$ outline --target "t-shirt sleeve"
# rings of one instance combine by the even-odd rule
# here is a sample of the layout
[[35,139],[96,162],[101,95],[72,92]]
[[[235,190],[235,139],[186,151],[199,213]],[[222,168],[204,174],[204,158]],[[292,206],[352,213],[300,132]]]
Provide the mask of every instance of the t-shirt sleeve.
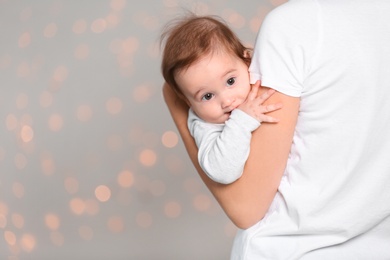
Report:
[[[305,1],[301,1],[297,4],[291,4],[292,1],[280,6],[269,13],[264,20],[257,37],[251,64],[249,68],[251,83],[261,80],[263,86],[269,87],[287,95],[295,97],[300,97],[304,91],[305,79],[311,72],[311,68],[319,49],[321,34],[319,22],[319,10],[316,1],[310,0]],[[318,33],[312,33],[313,31]]]

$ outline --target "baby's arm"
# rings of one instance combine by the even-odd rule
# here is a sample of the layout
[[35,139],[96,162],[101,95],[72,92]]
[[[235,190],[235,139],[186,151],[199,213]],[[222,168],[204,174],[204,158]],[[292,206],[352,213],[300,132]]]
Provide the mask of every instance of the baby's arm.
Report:
[[207,175],[213,180],[219,183],[228,184],[233,182],[240,178],[249,153],[251,134],[253,130],[257,129],[260,124],[257,120],[242,111],[235,109],[232,113],[230,118],[225,125],[219,124],[219,125],[207,123],[197,118],[190,110],[189,119],[189,129],[194,138],[198,148],[198,160],[200,165]]

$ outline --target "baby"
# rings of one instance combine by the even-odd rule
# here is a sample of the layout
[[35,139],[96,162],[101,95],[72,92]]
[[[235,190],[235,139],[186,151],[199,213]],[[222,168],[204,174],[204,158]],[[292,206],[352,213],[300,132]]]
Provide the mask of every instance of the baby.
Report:
[[167,83],[189,106],[188,128],[198,147],[198,157],[199,163],[203,170],[212,180],[224,184],[232,183],[241,177],[245,163],[249,154],[252,132],[260,126],[261,122],[276,123],[278,119],[265,115],[267,113],[281,108],[281,104],[262,105],[275,91],[271,89],[257,97],[259,85],[250,86],[248,68],[250,61],[250,50],[244,46],[233,32],[220,19],[210,16],[190,16],[168,28],[162,35],[162,40],[165,40],[162,64],[162,73]]

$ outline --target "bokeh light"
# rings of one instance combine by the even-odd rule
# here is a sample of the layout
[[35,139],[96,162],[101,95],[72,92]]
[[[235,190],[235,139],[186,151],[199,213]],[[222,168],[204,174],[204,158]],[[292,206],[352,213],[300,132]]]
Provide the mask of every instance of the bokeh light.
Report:
[[95,195],[97,199],[101,202],[106,202],[110,199],[111,195],[111,191],[110,188],[105,185],[100,185],[96,187],[95,191]]

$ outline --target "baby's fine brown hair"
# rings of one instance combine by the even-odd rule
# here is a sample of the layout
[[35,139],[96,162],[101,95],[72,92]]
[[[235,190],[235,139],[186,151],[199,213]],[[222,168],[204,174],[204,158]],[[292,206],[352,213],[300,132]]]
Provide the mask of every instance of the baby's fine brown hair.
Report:
[[217,50],[221,50],[226,51],[240,58],[249,66],[250,60],[250,55],[246,53],[251,50],[245,47],[231,29],[225,23],[222,19],[216,16],[198,16],[191,14],[179,20],[169,23],[161,35],[161,44],[165,43],[164,47],[161,67],[163,76],[168,85],[178,94],[178,96],[185,99],[175,79],[176,74],[186,69],[201,58]]

